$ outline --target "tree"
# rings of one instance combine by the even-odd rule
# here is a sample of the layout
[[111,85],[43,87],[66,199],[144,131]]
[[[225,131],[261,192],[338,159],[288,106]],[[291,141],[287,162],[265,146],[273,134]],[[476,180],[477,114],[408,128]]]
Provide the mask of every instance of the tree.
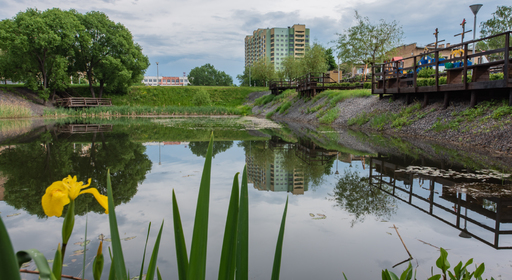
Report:
[[310,73],[325,73],[328,68],[326,56],[326,50],[320,45],[315,43],[312,48],[307,49],[303,58],[300,59],[301,63],[302,73],[304,75]]
[[342,173],[338,182],[330,195],[335,203],[335,205],[344,209],[355,216],[351,223],[352,227],[356,223],[364,220],[365,216],[372,215],[378,218],[385,218],[389,219],[395,212],[395,209],[391,206],[395,203],[395,199],[381,190],[371,185],[368,177],[362,177],[355,171],[349,170],[347,169]]
[[249,78],[250,71],[249,70],[250,66],[245,66],[244,69],[243,73],[238,75],[237,75],[236,79],[237,78],[240,84],[240,86],[249,86],[250,79]]
[[0,47],[4,52],[1,59],[9,65],[9,71],[4,70],[5,77],[17,81],[24,81],[46,101],[50,93],[66,87],[70,81],[67,71],[66,57],[73,56],[72,47],[75,41],[75,36],[79,23],[72,13],[55,8],[43,12],[30,8],[23,12],[18,13],[13,19],[4,19],[0,25]]
[[395,21],[388,23],[381,19],[378,24],[371,23],[368,17],[361,17],[356,10],[355,17],[358,22],[357,25],[351,27],[345,30],[342,34],[338,34],[339,36],[337,44],[337,48],[339,52],[338,56],[343,63],[364,64],[368,64],[372,65],[378,62],[384,61],[395,47],[401,43],[403,36],[402,27]]
[[[202,142],[197,141],[199,142],[191,142],[189,143],[189,147],[192,153],[197,156],[206,157],[207,152],[209,144],[210,143],[206,141]],[[213,144],[212,151],[212,155],[213,159],[217,154],[224,152],[233,146],[233,141],[214,141]]]
[[[494,35],[508,31],[512,29],[512,6],[498,6],[496,12],[492,13],[492,18],[484,22],[480,22],[481,32],[481,36],[482,38]],[[478,49],[483,50],[488,50],[502,48],[505,46],[505,36],[501,36],[493,38],[487,40],[478,42]],[[495,54],[490,58],[499,59],[504,59],[500,56]]]
[[281,63],[282,67],[283,65],[283,69],[282,71],[286,79],[291,80],[298,78],[302,73],[300,59],[297,59],[293,56],[286,56]]
[[326,70],[331,71],[337,69],[337,65],[335,59],[333,55],[333,52],[331,48],[327,48],[325,52],[326,60],[327,66],[328,64],[328,69]]
[[206,64],[200,67],[196,67],[191,70],[188,76],[188,78],[192,85],[215,86],[229,86],[233,85],[232,77],[227,74],[223,71],[220,71],[214,68],[214,66],[210,64]]
[[261,86],[265,86],[267,82],[271,81],[271,80],[275,79],[276,75],[274,68],[274,65],[268,61],[265,57],[260,58],[260,59],[253,63],[251,67],[251,74],[255,81],[257,81],[257,84]]
[[93,85],[96,80],[99,84],[99,97],[101,98],[105,87],[123,92],[131,84],[140,82],[149,64],[148,57],[142,54],[142,48],[137,44],[133,42],[132,36],[129,30],[121,24],[113,22],[104,13],[95,11],[89,12],[85,14],[81,14],[75,11],[71,11],[79,20],[82,26],[77,30],[76,43],[74,46],[74,56],[69,57],[71,66],[74,71],[85,72],[89,82],[89,86],[92,97],[96,97]]
[[[61,180],[69,175],[76,176],[80,182],[92,178],[92,186],[96,187],[101,194],[106,194],[107,190],[106,182],[107,170],[110,170],[113,189],[113,195],[116,205],[128,202],[137,192],[138,185],[143,182],[145,176],[151,169],[151,162],[145,153],[145,147],[139,142],[133,141],[127,133],[117,133],[106,138],[102,133],[97,137],[96,133],[82,136],[79,142],[83,143],[84,138],[91,142],[89,150],[76,149],[68,138],[54,136],[48,131],[41,135],[38,140],[28,144],[21,144],[12,149],[7,150],[0,153],[0,172],[9,179],[4,183],[6,203],[18,209],[22,209],[41,218],[45,216],[40,201],[47,187],[55,181]],[[96,202],[92,195],[84,195],[77,198],[80,202],[76,204],[76,214],[82,215],[90,211],[104,214],[104,209]]]

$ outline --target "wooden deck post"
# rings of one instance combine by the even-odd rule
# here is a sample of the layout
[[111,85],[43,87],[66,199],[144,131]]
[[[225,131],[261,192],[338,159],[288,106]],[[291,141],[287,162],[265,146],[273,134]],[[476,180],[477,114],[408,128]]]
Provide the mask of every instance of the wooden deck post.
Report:
[[429,101],[429,95],[428,93],[424,93],[424,98],[423,102],[422,107],[423,108],[427,106]]
[[476,100],[477,98],[476,91],[474,90],[471,91],[471,96],[470,107],[473,108],[476,106],[477,100]]
[[512,89],[509,89],[510,93],[509,94],[509,106],[512,106]]
[[406,96],[406,105],[409,105],[411,102],[411,94],[407,93]]
[[447,108],[449,105],[449,94],[448,92],[444,92],[444,101],[443,108],[446,109],[447,109]]

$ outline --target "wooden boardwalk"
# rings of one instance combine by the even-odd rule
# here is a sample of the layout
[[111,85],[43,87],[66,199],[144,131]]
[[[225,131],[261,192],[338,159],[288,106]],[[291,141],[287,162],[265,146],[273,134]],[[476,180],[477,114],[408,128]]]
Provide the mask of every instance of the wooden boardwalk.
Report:
[[[386,94],[392,94],[396,96],[405,95],[407,104],[411,103],[411,95],[416,94],[423,94],[423,105],[427,106],[430,94],[444,94],[444,107],[448,106],[450,97],[456,94],[471,94],[471,107],[476,105],[477,96],[485,95],[491,92],[503,92],[509,94],[509,105],[512,106],[512,62],[510,41],[512,31],[451,46],[444,49],[438,49],[422,54],[387,63],[374,65],[372,69],[372,94],[378,94],[381,98]],[[470,45],[483,41],[489,41],[490,39],[498,40],[504,44],[498,48],[472,54],[469,49]],[[436,71],[432,77],[434,81],[433,85],[419,86],[418,71],[425,67],[431,67]],[[463,56],[451,56],[445,60],[439,61],[441,50],[456,49],[463,50]],[[503,80],[490,80],[490,73],[503,73]],[[419,61],[425,56],[429,56],[435,60],[426,64],[418,65]],[[412,61],[412,67],[400,67],[406,63]],[[441,82],[441,77],[446,77],[446,83]],[[449,68],[452,64],[460,67]],[[446,71],[441,71],[443,66]]]
[[96,98],[74,97],[69,97],[67,98],[61,98],[56,100],[56,106],[60,107],[71,108],[87,107],[108,106],[112,106],[112,103],[110,98]]
[[113,124],[68,124],[60,126],[59,126],[57,130],[60,133],[68,133],[72,134],[79,133],[85,133],[106,132],[111,132],[113,128]]
[[291,81],[272,81],[269,85],[269,89],[273,95],[279,95],[283,91],[289,89],[294,89],[298,92],[301,97],[313,97],[317,94],[325,90],[331,89],[342,90],[346,90],[359,88],[363,88],[363,83],[359,83],[358,85],[354,86],[350,86],[342,85],[335,80],[327,74],[323,73],[310,73]]

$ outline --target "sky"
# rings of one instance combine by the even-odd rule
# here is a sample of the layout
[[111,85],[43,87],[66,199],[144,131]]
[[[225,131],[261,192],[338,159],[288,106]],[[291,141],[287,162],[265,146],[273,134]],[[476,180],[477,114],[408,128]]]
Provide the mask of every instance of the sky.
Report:
[[[507,5],[506,1],[486,0],[477,2],[464,0],[460,1],[432,0],[428,1],[408,0],[335,0],[312,1],[296,0],[270,0],[248,1],[222,0],[207,1],[203,0],[176,1],[146,0],[90,0],[86,1],[68,0],[0,0],[0,19],[13,18],[16,14],[29,8],[44,10],[55,7],[65,10],[74,9],[82,13],[90,11],[100,11],[108,15],[112,21],[121,23],[131,31],[135,42],[141,45],[151,64],[146,72],[147,76],[157,76],[157,61],[159,76],[182,76],[189,73],[191,69],[210,63],[218,70],[226,72],[237,84],[236,75],[243,73],[245,56],[244,38],[258,28],[288,27],[294,24],[304,24],[310,29],[311,43],[318,43],[325,47],[336,47],[335,41],[339,34],[355,24],[355,11],[375,23],[381,20],[388,22],[396,21],[402,26],[404,33],[403,44],[417,43],[422,46],[435,41],[434,30],[439,27],[439,39],[452,44],[460,42],[460,38],[453,35],[462,32],[460,24],[465,17],[467,23],[466,30],[473,30],[474,16],[469,7],[472,4],[484,4],[477,15],[477,37],[479,37],[479,23],[488,20],[496,10],[498,5]],[[466,39],[472,39],[472,33],[466,35]]]

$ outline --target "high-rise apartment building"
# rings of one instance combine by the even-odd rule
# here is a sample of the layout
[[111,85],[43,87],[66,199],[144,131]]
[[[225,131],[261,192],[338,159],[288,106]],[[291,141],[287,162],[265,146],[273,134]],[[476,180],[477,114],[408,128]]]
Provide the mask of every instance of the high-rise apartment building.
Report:
[[310,30],[304,25],[296,24],[291,27],[285,28],[271,28],[254,30],[253,35],[246,36],[245,41],[245,65],[249,66],[258,60],[262,58],[273,64],[275,70],[279,70],[283,69],[281,63],[286,56],[303,57],[308,46],[309,48]]

